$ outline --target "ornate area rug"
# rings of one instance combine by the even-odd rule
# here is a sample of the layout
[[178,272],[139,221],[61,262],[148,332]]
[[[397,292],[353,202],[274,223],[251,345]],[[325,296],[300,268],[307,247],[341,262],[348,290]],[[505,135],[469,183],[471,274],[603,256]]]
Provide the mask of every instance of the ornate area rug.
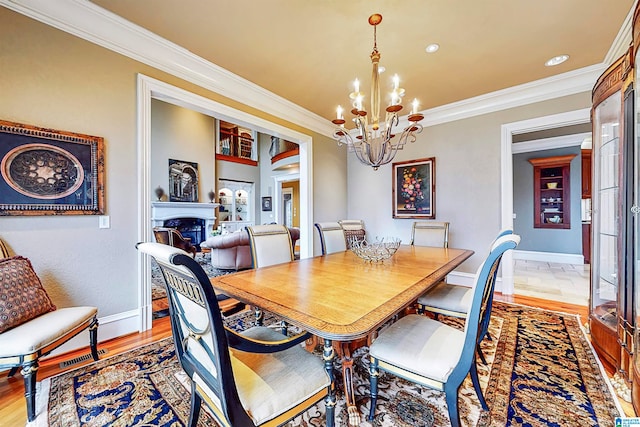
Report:
[[[481,342],[488,365],[479,365],[480,382],[491,410],[482,411],[469,379],[465,380],[459,392],[459,404],[463,426],[614,426],[614,420],[622,411],[576,316],[495,302],[490,331],[493,340]],[[175,357],[172,338],[164,340],[43,380],[38,394],[39,414],[33,425],[57,427],[80,426],[182,426],[188,421],[189,405],[189,379],[181,370]],[[390,426],[413,427],[450,425],[443,393],[428,389],[383,373],[379,381],[379,395],[375,418],[372,423],[365,420],[369,410],[368,347],[363,347],[354,352],[354,378],[357,404],[361,412],[361,426]],[[325,403],[321,402],[288,423],[287,426],[324,426]],[[340,364],[336,361],[338,393],[336,426],[346,426],[348,417],[345,409]],[[252,313],[244,312],[226,319],[230,326],[240,330],[251,324]],[[202,411],[198,426],[217,426],[207,411]],[[460,326],[460,322],[451,319],[445,321]]]

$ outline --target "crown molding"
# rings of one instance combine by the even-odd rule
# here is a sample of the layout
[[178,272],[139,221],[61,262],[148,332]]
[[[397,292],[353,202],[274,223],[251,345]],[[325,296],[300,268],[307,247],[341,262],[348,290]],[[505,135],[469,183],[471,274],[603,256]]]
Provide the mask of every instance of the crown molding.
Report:
[[637,2],[637,0],[635,0],[618,33],[604,59],[602,64],[610,65],[627,52],[632,42],[632,32],[633,16]]
[[331,135],[333,127],[330,121],[319,116],[194,54],[186,49],[124,19],[86,0],[0,0],[0,4],[12,10],[93,43],[168,73],[259,110],[325,135]]
[[[86,0],[0,0],[0,4],[12,10],[93,43],[163,71],[256,109],[329,137],[333,136],[334,125],[330,121],[232,73],[151,32],[140,27]],[[607,62],[588,67],[422,111],[425,116],[423,126],[431,126],[534,103],[591,90],[597,79],[607,67]],[[625,44],[625,37],[630,37],[630,17],[628,16],[613,45],[610,54]],[[399,123],[405,127],[408,123],[405,115]]]
[[560,136],[520,142],[512,144],[512,154],[529,153],[527,152],[543,151],[553,149],[580,146],[586,137],[591,137],[591,133],[590,132],[584,133]]

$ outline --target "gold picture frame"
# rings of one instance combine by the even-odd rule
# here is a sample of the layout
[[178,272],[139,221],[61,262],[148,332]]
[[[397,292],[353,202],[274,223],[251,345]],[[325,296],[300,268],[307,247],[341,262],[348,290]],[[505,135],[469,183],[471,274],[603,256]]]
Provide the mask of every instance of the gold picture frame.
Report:
[[392,218],[435,219],[435,157],[392,163]]
[[100,137],[44,128],[8,121],[0,120],[0,215],[104,215],[105,198],[104,183],[104,139]]

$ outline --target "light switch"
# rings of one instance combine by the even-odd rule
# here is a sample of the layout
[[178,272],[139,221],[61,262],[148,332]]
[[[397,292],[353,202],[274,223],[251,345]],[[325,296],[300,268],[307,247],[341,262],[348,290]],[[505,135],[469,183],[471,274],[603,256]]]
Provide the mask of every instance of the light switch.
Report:
[[99,228],[103,229],[107,229],[110,228],[110,217],[108,216],[100,216],[99,219]]

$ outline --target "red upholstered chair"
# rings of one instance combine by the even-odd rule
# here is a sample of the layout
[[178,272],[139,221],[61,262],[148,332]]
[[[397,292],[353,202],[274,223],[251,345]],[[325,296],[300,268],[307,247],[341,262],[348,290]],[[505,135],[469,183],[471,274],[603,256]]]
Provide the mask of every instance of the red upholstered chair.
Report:
[[190,239],[184,238],[180,232],[177,229],[165,227],[154,227],[153,231],[155,236],[156,242],[174,247],[179,248],[191,254],[194,258],[198,249],[193,245],[192,246]]

